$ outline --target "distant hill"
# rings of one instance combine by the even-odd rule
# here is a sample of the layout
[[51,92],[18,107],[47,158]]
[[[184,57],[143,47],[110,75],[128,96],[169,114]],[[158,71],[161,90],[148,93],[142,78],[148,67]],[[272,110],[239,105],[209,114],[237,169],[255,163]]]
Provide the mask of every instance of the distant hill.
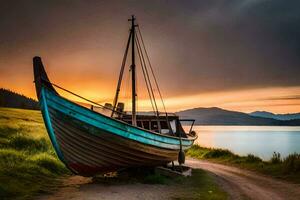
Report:
[[213,108],[198,108],[190,109],[182,111],[175,113],[178,115],[182,118],[187,118],[196,119],[195,124],[200,125],[267,125],[274,126],[278,125],[299,126],[300,124],[300,120],[276,120],[276,119],[260,117],[252,116],[248,114],[240,112],[232,111],[230,111],[215,107],[211,107]]
[[6,89],[2,88],[0,88],[0,107],[6,107],[17,108],[28,109],[32,109],[36,110],[40,108],[39,107],[38,102],[33,99]]
[[300,119],[300,113],[283,114],[275,114],[270,112],[262,111],[258,111],[250,113],[249,114],[249,115],[259,117],[263,117],[275,119],[280,120],[289,120]]

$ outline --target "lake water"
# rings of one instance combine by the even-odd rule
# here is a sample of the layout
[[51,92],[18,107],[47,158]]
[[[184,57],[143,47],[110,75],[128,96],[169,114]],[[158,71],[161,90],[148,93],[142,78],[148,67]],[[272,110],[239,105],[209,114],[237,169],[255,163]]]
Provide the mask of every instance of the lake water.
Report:
[[198,133],[198,138],[195,143],[205,147],[210,147],[228,149],[237,154],[242,155],[246,155],[250,153],[260,157],[266,160],[270,159],[274,151],[278,152],[284,157],[290,154],[295,152],[300,153],[300,127],[256,126],[194,126],[194,130]]

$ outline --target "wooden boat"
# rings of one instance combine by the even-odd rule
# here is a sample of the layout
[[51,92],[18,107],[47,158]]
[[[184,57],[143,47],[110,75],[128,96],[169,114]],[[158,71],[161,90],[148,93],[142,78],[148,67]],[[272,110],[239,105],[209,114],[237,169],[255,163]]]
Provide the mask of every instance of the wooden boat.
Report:
[[[132,44],[132,63],[131,67],[133,88],[133,103],[131,115],[119,109],[121,104],[117,105],[118,99],[118,93],[120,89],[121,74],[119,80],[113,107],[103,106],[101,108],[112,111],[110,116],[100,113],[71,101],[61,96],[55,89],[55,87],[62,88],[50,82],[44,68],[41,57],[33,57],[34,75],[36,90],[45,125],[53,146],[60,160],[74,173],[86,176],[92,176],[100,173],[104,173],[129,167],[148,166],[157,166],[164,165],[179,158],[180,163],[184,163],[184,155],[183,151],[190,148],[196,138],[191,132],[185,133],[182,127],[178,116],[165,113],[163,117],[159,112],[154,116],[136,114],[135,101],[136,94],[135,87],[135,44],[136,38],[134,18],[132,16],[130,33],[125,55],[124,56],[126,61],[130,40]],[[95,102],[82,98],[93,104],[100,105]],[[125,66],[123,57],[123,62],[120,75]]]

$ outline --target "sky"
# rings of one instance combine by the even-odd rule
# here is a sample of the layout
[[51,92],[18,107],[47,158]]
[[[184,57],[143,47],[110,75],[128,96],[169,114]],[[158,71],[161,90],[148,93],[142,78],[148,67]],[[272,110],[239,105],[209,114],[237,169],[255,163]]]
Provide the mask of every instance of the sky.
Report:
[[[268,0],[228,0],[146,1],[141,0],[137,1],[63,0],[9,0],[1,0],[0,13],[0,86],[36,98],[33,81],[32,58],[37,55],[41,56],[51,81],[90,99],[103,103],[112,101],[114,95],[123,54],[125,49],[129,28],[128,19],[132,14],[136,15],[141,31],[168,110],[174,111],[198,107],[217,107],[246,112],[264,110],[279,113],[300,112],[300,37],[300,1]],[[147,99],[142,77],[138,81],[138,104],[140,110],[149,109],[150,105]],[[130,102],[128,89],[129,71],[127,67],[121,94],[126,104]],[[138,75],[142,70],[137,66]]]

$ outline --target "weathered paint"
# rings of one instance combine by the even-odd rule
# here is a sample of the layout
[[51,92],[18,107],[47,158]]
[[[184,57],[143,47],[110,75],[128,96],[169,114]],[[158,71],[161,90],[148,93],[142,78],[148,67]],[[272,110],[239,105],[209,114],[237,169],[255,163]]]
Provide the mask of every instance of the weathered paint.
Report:
[[[47,105],[50,107],[90,125],[94,126],[98,128],[106,131],[112,134],[116,134],[123,137],[140,142],[146,144],[160,147],[161,148],[175,149],[179,149],[180,142],[179,138],[158,134],[153,133],[145,130],[134,127],[130,125],[114,119],[108,117],[99,113],[96,113],[90,110],[80,106],[61,97],[56,95],[50,91],[44,89],[45,98],[47,99]],[[182,139],[183,150],[189,148],[193,143],[195,138],[191,139],[183,138]]]
[[[93,174],[106,172],[110,170],[136,166],[153,166],[162,165],[174,160],[176,160],[178,152],[180,148],[180,139],[176,137],[164,135],[133,126],[122,121],[111,118],[76,104],[56,94],[45,87],[42,87],[39,99],[44,120],[48,133],[54,148],[60,160],[64,162],[67,167],[75,173],[88,176]],[[182,138],[183,149],[189,148],[197,137],[192,138]]]
[[[45,96],[47,99],[48,106],[60,111],[61,112],[84,122],[94,126],[100,128],[127,138],[130,138],[133,133],[134,137],[130,139],[135,139],[135,136],[140,137],[146,138],[152,140],[168,144],[172,144],[179,145],[180,143],[179,138],[155,133],[139,128],[137,128],[126,123],[111,118],[78,105],[61,97],[56,95],[50,91],[49,92],[46,88],[45,92]],[[187,138],[182,138],[183,146],[191,146],[195,138],[191,139]]]

